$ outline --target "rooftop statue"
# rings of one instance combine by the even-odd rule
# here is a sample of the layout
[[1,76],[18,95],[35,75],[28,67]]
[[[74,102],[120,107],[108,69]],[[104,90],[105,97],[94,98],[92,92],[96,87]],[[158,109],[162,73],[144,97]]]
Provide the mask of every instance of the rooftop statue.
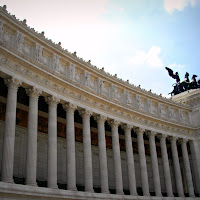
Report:
[[196,79],[197,75],[193,75],[191,81],[189,79],[189,74],[190,73],[186,72],[184,80],[180,82],[180,78],[178,72],[174,73],[170,68],[166,67],[165,68],[168,72],[170,77],[173,77],[171,78],[176,79],[176,83],[175,83],[172,85],[174,88],[172,92],[168,94],[175,95],[185,91],[192,89],[195,89],[200,88],[200,78],[197,82]]
[[177,71],[174,75],[173,70],[169,69],[171,68],[165,67],[165,68],[168,72],[170,77],[174,78],[175,80],[176,78],[176,83],[179,83],[180,81],[179,75]]

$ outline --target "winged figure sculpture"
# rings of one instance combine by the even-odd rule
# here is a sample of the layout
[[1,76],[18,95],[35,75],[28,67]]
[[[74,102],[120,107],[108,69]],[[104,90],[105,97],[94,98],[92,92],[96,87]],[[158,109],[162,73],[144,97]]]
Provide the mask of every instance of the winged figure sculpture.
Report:
[[165,68],[168,72],[170,77],[171,77],[177,80],[176,81],[178,84],[180,82],[180,78],[178,72],[175,72],[174,74],[173,70],[169,69],[171,68],[166,67]]

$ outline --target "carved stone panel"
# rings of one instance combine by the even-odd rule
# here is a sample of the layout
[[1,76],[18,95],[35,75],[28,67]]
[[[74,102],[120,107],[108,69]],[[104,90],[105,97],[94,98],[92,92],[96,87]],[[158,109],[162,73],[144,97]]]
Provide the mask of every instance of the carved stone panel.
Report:
[[24,36],[21,32],[17,31],[15,37],[15,47],[18,51],[22,52],[24,45]]

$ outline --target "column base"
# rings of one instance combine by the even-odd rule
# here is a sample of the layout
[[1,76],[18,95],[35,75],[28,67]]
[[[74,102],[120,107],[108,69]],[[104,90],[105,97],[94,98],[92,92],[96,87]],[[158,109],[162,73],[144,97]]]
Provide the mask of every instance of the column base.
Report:
[[135,192],[136,193],[130,193],[131,196],[137,196],[139,195]]
[[67,188],[67,190],[73,191],[77,191],[77,190],[76,186],[75,188]]
[[26,185],[36,187],[38,187],[37,183],[33,184],[35,183],[26,183]]
[[85,192],[94,193],[94,189],[86,189]]
[[35,187],[39,187],[38,186],[36,182],[28,182],[27,180],[26,185]]
[[161,192],[160,194],[156,194],[157,197],[162,197],[162,196]]
[[110,194],[110,191],[108,190],[104,191],[101,191],[101,193],[106,194]]
[[116,192],[116,194],[120,195],[124,195],[124,192],[122,191],[118,191],[120,192]]
[[151,196],[150,193],[143,193],[143,196]]
[[1,181],[3,182],[10,183],[14,183],[14,180],[11,178],[4,178],[2,177]]
[[56,185],[51,185],[53,186],[49,185],[48,184],[48,188],[54,189],[58,189],[58,186]]

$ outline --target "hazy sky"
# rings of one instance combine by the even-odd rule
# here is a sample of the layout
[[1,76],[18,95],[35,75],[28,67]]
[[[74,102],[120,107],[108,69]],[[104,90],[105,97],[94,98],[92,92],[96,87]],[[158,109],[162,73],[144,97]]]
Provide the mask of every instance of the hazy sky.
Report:
[[200,0],[39,0],[0,0],[0,6],[7,5],[7,10],[21,20],[26,19],[29,26],[40,32],[44,31],[47,38],[51,39],[56,43],[61,42],[63,48],[67,49],[71,52],[76,51],[78,56],[86,60],[91,60],[91,63],[99,68],[104,67],[106,71],[112,74],[117,74],[119,78],[125,80],[129,79],[130,83],[138,85],[147,90],[151,89],[154,93],[166,95],[173,90],[172,85],[176,81],[169,77],[167,72],[164,67],[167,66],[178,72],[182,81],[186,70],[190,75],[190,79],[193,74],[200,76],[200,68],[199,64],[200,54]]

